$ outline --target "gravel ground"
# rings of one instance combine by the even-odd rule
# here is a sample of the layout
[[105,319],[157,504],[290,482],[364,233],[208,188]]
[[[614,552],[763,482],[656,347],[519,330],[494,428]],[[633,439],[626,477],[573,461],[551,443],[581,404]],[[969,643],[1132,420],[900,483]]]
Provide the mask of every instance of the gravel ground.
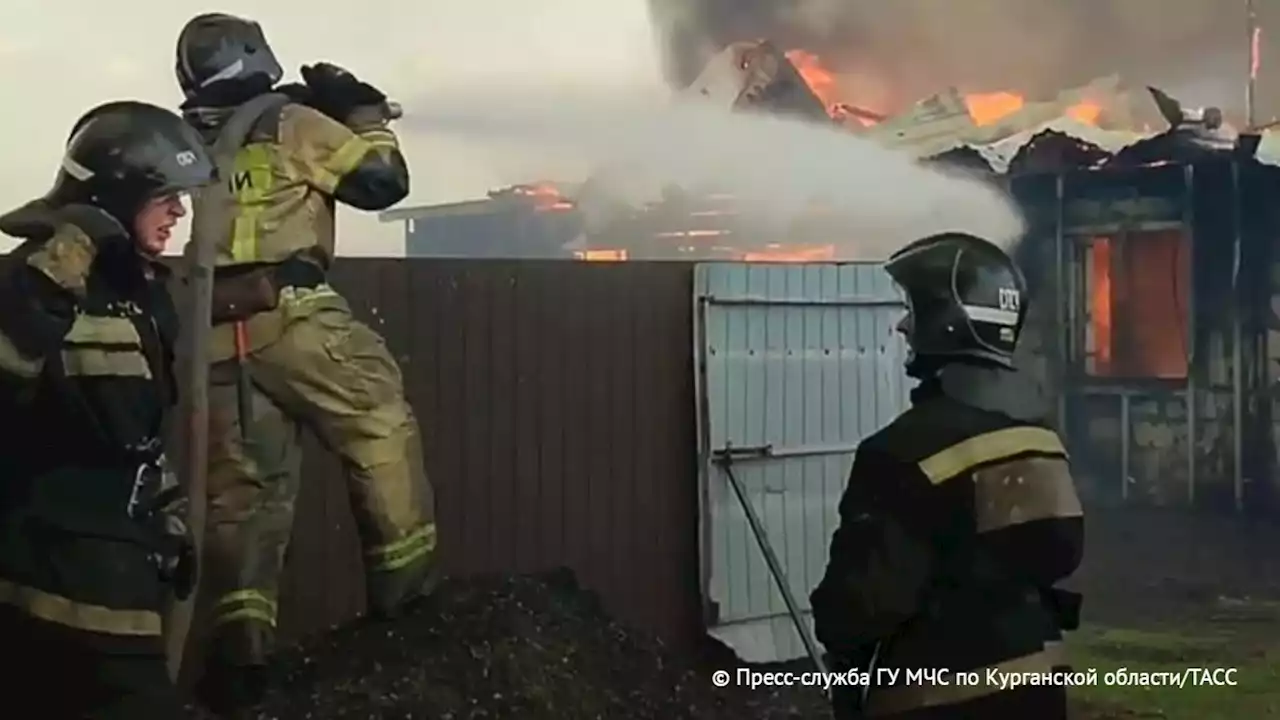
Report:
[[[247,720],[356,719],[519,720],[746,720],[818,719],[828,717],[826,701],[812,689],[714,689],[707,670],[676,656],[655,639],[625,629],[602,612],[594,596],[580,589],[567,572],[541,575],[445,582],[435,597],[394,621],[363,621],[281,654],[276,688],[259,708],[242,716]],[[193,708],[190,718],[211,717]]]
[[[830,717],[825,700],[815,690],[803,688],[714,688],[708,676],[712,668],[736,664],[729,658],[700,662],[676,655],[652,637],[626,629],[605,615],[594,595],[579,588],[568,572],[446,581],[435,597],[393,622],[362,621],[281,653],[276,687],[261,707],[243,716],[244,720],[418,720],[598,720],[825,720]],[[1280,526],[1230,517],[1193,516],[1184,513],[1129,509],[1089,512],[1087,561],[1070,584],[1085,592],[1084,621],[1113,627],[1176,626],[1191,619],[1203,619],[1224,603],[1280,597]],[[1129,710],[1081,706],[1072,714],[1081,720],[1136,717]],[[191,720],[209,720],[209,716],[192,708]]]

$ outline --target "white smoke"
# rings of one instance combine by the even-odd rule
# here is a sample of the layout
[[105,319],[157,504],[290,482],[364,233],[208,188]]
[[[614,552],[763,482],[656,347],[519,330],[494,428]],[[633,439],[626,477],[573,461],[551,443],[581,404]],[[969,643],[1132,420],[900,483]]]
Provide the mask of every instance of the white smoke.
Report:
[[[970,232],[1007,246],[1023,233],[1022,219],[1000,192],[984,184],[923,168],[908,157],[835,128],[764,116],[735,113],[703,103],[660,102],[615,88],[554,83],[539,87],[527,80],[512,88],[496,88],[491,82],[478,92],[473,86],[440,90],[422,101],[408,122],[422,130],[455,136],[479,143],[496,143],[554,154],[562,163],[618,170],[607,175],[610,192],[628,198],[640,190],[674,185],[689,190],[709,188],[736,195],[747,219],[783,230],[816,201],[833,210],[842,231],[832,239],[840,259],[882,259],[896,249],[927,234],[948,230]],[[504,102],[494,103],[495,89]]]

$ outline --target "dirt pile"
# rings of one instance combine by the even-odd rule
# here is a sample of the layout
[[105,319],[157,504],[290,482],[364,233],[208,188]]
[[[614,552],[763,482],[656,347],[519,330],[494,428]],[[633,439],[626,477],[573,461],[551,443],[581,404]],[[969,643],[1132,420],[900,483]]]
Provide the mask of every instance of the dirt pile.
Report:
[[567,571],[543,575],[445,582],[435,596],[394,621],[364,621],[283,652],[278,659],[279,674],[269,698],[247,718],[258,720],[372,720],[378,718],[452,720],[551,720],[737,720],[829,717],[825,701],[814,688],[714,688],[709,671],[673,654],[654,639],[626,629],[605,615],[595,597],[579,588]]

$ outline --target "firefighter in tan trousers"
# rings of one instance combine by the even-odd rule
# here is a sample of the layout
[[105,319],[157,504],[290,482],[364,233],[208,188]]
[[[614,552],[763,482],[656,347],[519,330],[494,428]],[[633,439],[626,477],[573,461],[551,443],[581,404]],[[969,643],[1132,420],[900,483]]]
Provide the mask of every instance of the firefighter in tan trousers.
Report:
[[434,497],[425,472],[416,418],[405,397],[400,370],[379,334],[353,317],[347,302],[324,281],[334,254],[335,200],[362,210],[382,210],[408,195],[408,171],[389,123],[385,95],[328,63],[302,68],[306,84],[275,88],[283,73],[257,22],[222,14],[204,14],[189,21],[178,38],[176,72],[187,99],[182,110],[230,171],[226,185],[201,196],[193,206],[193,233],[210,233],[217,245],[211,347],[209,505],[202,598],[211,604],[208,662],[197,692],[204,704],[224,714],[257,702],[266,690],[266,669],[277,619],[277,588],[299,488],[301,428],[310,428],[344,465],[364,553],[369,603],[374,614],[391,615],[431,589],[435,563]]

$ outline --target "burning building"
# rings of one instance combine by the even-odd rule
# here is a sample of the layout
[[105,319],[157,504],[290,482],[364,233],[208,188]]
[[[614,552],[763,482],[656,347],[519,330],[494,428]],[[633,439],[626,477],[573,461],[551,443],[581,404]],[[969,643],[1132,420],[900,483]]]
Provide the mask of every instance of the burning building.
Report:
[[1157,505],[1186,503],[1257,507],[1271,503],[1275,446],[1272,435],[1270,390],[1280,378],[1280,347],[1268,347],[1273,318],[1273,248],[1280,233],[1280,220],[1269,198],[1280,190],[1280,171],[1255,159],[1231,154],[1191,157],[1171,144],[1157,153],[1165,159],[1150,162],[1144,155],[1158,148],[1139,144],[1115,154],[1100,166],[1039,169],[1005,179],[1032,223],[1020,253],[1034,286],[1026,362],[1037,365],[1058,400],[1058,423],[1068,437],[1087,490],[1100,499],[1128,500],[1137,495]]
[[[812,122],[833,123],[929,162],[965,168],[1010,192],[1027,217],[1030,229],[1019,250],[1035,296],[1024,355],[1057,397],[1057,422],[1068,438],[1084,488],[1097,499],[1260,508],[1274,504],[1280,429],[1273,420],[1274,388],[1280,384],[1280,272],[1274,247],[1280,239],[1280,216],[1272,199],[1280,190],[1280,159],[1272,133],[1238,135],[1215,110],[1188,110],[1158,91],[1130,93],[1112,76],[1038,100],[1010,92],[965,93],[953,88],[904,108],[886,110],[839,97],[836,84],[815,55],[799,51],[783,52],[769,43],[735,43],[724,49],[686,91],[739,111],[787,113]],[[533,253],[517,230],[502,230],[506,237],[479,254],[570,256],[591,260],[664,259],[809,262],[834,260],[831,238],[841,231],[817,209],[782,230],[739,222],[733,196],[667,187],[656,201],[625,207],[591,202],[590,181],[572,199],[545,189],[515,189],[471,206],[470,212],[502,211],[543,221],[564,219]],[[1166,124],[1158,130],[1138,125],[1144,110]],[[430,222],[416,219],[411,238]]]
[[[1186,109],[1157,89],[1131,94],[1112,76],[1037,101],[1012,93],[965,94],[953,88],[892,114],[841,101],[816,57],[795,52],[788,54],[836,123],[928,162],[961,167],[1007,189],[1027,216],[1031,227],[1019,250],[1036,294],[1024,361],[1037,368],[1057,400],[1057,421],[1073,449],[1085,491],[1099,500],[1262,508],[1274,505],[1280,429],[1273,421],[1272,389],[1280,382],[1280,277],[1273,248],[1280,239],[1280,218],[1271,199],[1280,191],[1280,176],[1271,133],[1240,136],[1215,109]],[[671,194],[661,203],[630,216],[603,233],[636,257],[636,248],[673,248],[692,258],[813,262],[832,258],[821,240],[839,229],[824,225],[818,212],[778,240],[733,225],[733,198]],[[1144,112],[1165,122],[1160,130],[1136,126]]]
[[566,189],[552,182],[537,182],[518,185],[489,192],[487,198],[426,207],[413,207],[386,211],[380,215],[384,222],[403,222],[405,226],[405,254],[410,257],[430,256],[435,257],[568,258],[575,257],[565,246],[581,232],[581,224],[573,203],[566,198]]
[[[1009,157],[1033,138],[1050,131],[1065,133],[1113,151],[1146,136],[1125,129],[1133,126],[1133,102],[1116,77],[1106,77],[1039,101],[1009,92],[964,93],[954,87],[901,109],[874,107],[840,97],[840,80],[813,53],[796,49],[784,51],[768,41],[733,42],[719,52],[681,93],[738,112],[759,112],[835,126],[926,161],[944,161],[953,166],[966,158],[977,161],[971,168],[988,175],[997,166],[1001,174],[1008,169]],[[731,197],[713,188],[654,188],[649,197],[613,197],[596,186],[622,186],[609,175],[626,169],[608,169],[587,180],[579,197],[584,223],[580,244],[593,252],[636,258],[666,258],[791,261],[800,262],[837,259],[834,238],[844,238],[840,224],[825,216],[819,204],[785,226],[762,227],[757,218],[745,218]]]
[[1186,109],[1158,90],[1150,90],[1169,128],[1118,147],[1048,128],[986,155],[994,181],[1004,184],[1026,214],[1031,227],[1020,248],[1020,259],[1032,282],[1034,296],[1025,361],[1038,367],[1058,400],[1058,423],[1068,436],[1085,489],[1101,500],[1142,500],[1157,505],[1189,504],[1258,509],[1274,505],[1277,429],[1272,420],[1272,389],[1280,379],[1280,347],[1274,339],[1278,293],[1275,246],[1280,236],[1280,218],[1271,199],[1280,189],[1280,175],[1268,135],[1240,135],[1224,124],[1217,109]]

